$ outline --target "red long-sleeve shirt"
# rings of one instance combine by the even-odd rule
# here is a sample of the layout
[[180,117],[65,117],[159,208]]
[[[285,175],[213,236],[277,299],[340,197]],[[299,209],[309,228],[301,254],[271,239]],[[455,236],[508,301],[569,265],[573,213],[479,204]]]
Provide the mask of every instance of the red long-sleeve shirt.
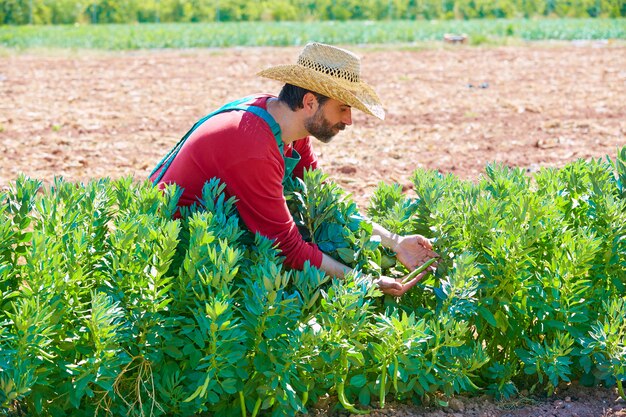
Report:
[[[231,111],[214,115],[197,128],[189,137],[159,183],[176,183],[184,190],[178,205],[191,205],[201,197],[203,184],[210,179],[216,177],[226,184],[225,194],[237,198],[236,204],[240,217],[251,232],[260,234],[276,242],[288,266],[300,270],[307,259],[312,265],[320,267],[323,255],[316,245],[303,240],[288,209],[284,196],[282,182],[285,170],[285,164],[271,129],[263,119],[249,112]],[[294,170],[294,175],[302,177],[304,168],[317,168],[317,158],[312,149],[309,136],[284,146],[285,156],[291,156],[293,148],[300,154],[301,160]],[[266,109],[267,99],[272,96],[266,95],[255,99],[248,103]]]

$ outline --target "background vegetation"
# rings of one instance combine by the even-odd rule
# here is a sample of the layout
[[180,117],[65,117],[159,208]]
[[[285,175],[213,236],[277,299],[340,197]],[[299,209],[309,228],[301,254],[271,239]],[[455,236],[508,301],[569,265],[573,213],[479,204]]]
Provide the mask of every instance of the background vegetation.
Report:
[[265,0],[257,1],[235,0],[0,0],[0,24],[62,24],[85,23],[178,22],[247,21],[309,21],[332,20],[383,20],[513,18],[544,16],[559,17],[626,17],[626,2],[622,0],[498,0],[494,1],[480,0]]

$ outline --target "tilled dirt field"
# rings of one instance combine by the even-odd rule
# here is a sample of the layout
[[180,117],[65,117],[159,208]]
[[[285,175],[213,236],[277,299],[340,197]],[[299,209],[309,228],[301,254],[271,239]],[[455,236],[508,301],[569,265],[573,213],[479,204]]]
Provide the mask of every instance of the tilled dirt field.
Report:
[[[350,48],[362,56],[363,78],[374,86],[386,106],[387,118],[383,122],[354,110],[353,125],[337,136],[330,144],[315,144],[323,168],[364,206],[378,181],[397,182],[410,187],[410,175],[416,167],[435,169],[469,179],[475,179],[492,160],[532,171],[543,166],[560,166],[577,158],[615,156],[616,149],[626,143],[626,43],[585,43],[534,44],[492,48],[448,47],[409,48],[387,47]],[[21,172],[47,181],[57,175],[81,181],[104,176],[118,177],[132,175],[142,179],[169,148],[202,116],[229,100],[257,92],[278,93],[280,84],[254,76],[256,72],[270,65],[295,62],[300,48],[238,48],[219,50],[149,51],[116,53],[70,52],[3,53],[0,57],[0,185],[6,185]]]
[[[618,42],[579,42],[530,44],[486,48],[431,45],[423,47],[349,47],[363,58],[363,78],[374,86],[386,106],[387,118],[382,122],[354,110],[353,125],[340,134],[329,144],[315,144],[322,169],[352,194],[363,208],[379,181],[402,183],[410,193],[410,176],[415,168],[434,169],[470,180],[478,178],[486,164],[493,161],[534,171],[545,166],[559,167],[577,158],[615,157],[617,148],[626,145],[626,44]],[[278,93],[280,84],[254,76],[256,72],[268,66],[294,62],[301,48],[235,48],[231,49],[122,52],[118,53],[41,51],[18,53],[0,50],[0,187],[6,186],[21,173],[49,182],[56,175],[78,182],[104,176],[145,178],[156,162],[200,118],[225,102],[256,92]],[[448,409],[433,409],[393,405],[374,414],[394,416],[571,416],[625,416],[624,405],[613,389],[581,389],[574,385],[561,388],[554,399],[544,400],[532,398],[500,404],[485,398],[461,399]]]

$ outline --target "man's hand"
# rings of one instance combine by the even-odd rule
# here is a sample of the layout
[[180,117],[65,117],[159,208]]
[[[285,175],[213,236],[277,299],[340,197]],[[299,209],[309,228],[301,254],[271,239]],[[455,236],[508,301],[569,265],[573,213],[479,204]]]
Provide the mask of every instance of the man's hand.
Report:
[[425,270],[406,283],[402,283],[403,278],[396,279],[384,276],[377,278],[374,282],[384,294],[400,297],[410,289],[417,284],[417,282],[425,276],[430,271]]
[[[430,259],[440,257],[433,249],[431,242],[426,238],[420,235],[410,235],[408,236],[400,236],[397,243],[393,249],[396,253],[397,258],[410,272],[426,262]],[[432,269],[436,269],[436,263],[432,265]]]

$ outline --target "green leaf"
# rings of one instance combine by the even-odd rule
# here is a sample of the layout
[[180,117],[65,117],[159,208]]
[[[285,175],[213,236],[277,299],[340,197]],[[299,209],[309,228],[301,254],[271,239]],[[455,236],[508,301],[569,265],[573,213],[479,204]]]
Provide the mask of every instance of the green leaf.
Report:
[[180,359],[183,357],[183,353],[175,346],[171,344],[166,344],[166,345],[162,347],[162,352],[170,356],[175,359]]
[[367,378],[362,374],[361,374],[353,376],[350,380],[350,385],[359,388],[363,387],[367,382]]
[[543,323],[548,327],[560,330],[565,330],[566,327],[564,323],[560,321],[556,320],[545,320]]
[[480,316],[492,326],[494,327],[498,327],[497,321],[496,320],[493,314],[486,308],[482,306],[478,306],[478,312]]
[[341,259],[344,263],[350,264],[354,263],[355,259],[355,251],[349,248],[340,248],[336,249],[337,254]]
[[588,321],[589,319],[586,314],[580,313],[573,313],[573,314],[569,316],[568,321],[571,323],[584,323]]
[[589,387],[594,387],[596,384],[596,379],[592,373],[586,373],[581,376],[579,381],[582,386]]
[[229,378],[222,381],[221,386],[224,391],[229,394],[234,394],[238,391],[237,390],[236,386],[237,382],[234,378]]
[[359,392],[358,398],[360,403],[361,404],[365,406],[369,405],[371,400],[371,395],[370,390],[368,386],[364,386]]
[[495,318],[497,325],[497,326],[500,330],[505,331],[509,328],[509,322],[507,316],[499,310],[495,312]]
[[216,393],[212,391],[208,391],[206,396],[209,403],[213,404],[217,404],[220,400],[220,398]]
[[423,375],[419,375],[418,378],[418,380],[421,386],[425,392],[428,392],[430,388],[430,386],[427,380]]

